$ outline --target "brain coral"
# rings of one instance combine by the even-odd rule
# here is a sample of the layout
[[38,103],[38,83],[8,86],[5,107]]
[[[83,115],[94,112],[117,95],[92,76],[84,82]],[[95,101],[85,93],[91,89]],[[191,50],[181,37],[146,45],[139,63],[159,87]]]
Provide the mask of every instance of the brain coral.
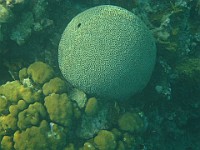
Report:
[[102,5],[87,10],[77,15],[67,26],[63,34],[59,45],[58,56],[59,66],[64,77],[73,85],[83,90],[87,93],[103,97],[118,99],[126,99],[135,93],[142,90],[148,82],[155,64],[156,50],[154,39],[150,31],[140,19],[132,13],[120,7],[108,5]]

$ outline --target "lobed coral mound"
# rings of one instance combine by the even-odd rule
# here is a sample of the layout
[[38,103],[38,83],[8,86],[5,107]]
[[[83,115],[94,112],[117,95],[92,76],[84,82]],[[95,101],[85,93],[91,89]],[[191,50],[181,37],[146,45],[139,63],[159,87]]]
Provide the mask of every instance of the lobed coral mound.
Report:
[[[55,72],[50,66],[42,62],[35,62],[27,68],[24,68],[19,71],[19,80],[8,82],[0,86],[0,149],[3,150],[60,150],[73,150],[77,149],[84,150],[98,150],[121,149],[132,148],[134,144],[132,139],[134,139],[132,132],[132,130],[142,131],[145,122],[136,114],[126,113],[121,118],[117,112],[116,114],[116,104],[107,102],[94,97],[87,98],[86,94],[81,91],[69,88],[65,81],[58,77],[55,77]],[[107,130],[113,128],[118,123],[119,129]],[[133,122],[134,124],[133,129],[129,127]],[[132,122],[128,122],[130,118]],[[79,103],[83,104],[85,105],[80,105]]]
[[[54,72],[52,68],[48,65],[42,62],[35,62],[27,68],[23,68],[19,73],[20,81],[16,80],[11,82],[8,82],[0,87],[0,139],[1,143],[0,149],[5,150],[12,150],[10,149],[22,150],[26,149],[28,150],[39,149],[37,150],[63,149],[66,144],[66,136],[71,124],[73,113],[73,109],[71,101],[67,98],[66,89],[66,85],[63,80],[58,77],[54,78]],[[54,85],[51,85],[52,82],[56,85],[54,89]]]

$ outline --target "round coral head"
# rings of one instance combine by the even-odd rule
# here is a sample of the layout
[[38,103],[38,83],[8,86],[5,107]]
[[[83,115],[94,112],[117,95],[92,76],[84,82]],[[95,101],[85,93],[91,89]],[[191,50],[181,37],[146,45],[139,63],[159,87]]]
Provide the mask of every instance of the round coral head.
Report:
[[73,85],[92,95],[97,96],[115,99],[126,99],[128,98],[145,87],[149,80],[155,63],[156,53],[155,41],[150,31],[138,17],[125,9],[116,6],[108,5],[103,5],[101,6],[93,7],[79,14],[73,18],[66,28],[63,34],[59,45],[58,54],[59,67],[64,77]]

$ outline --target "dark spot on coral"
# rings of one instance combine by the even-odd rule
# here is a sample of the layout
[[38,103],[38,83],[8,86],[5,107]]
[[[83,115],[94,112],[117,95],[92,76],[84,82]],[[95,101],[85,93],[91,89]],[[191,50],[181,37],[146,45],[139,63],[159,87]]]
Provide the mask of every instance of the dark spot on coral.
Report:
[[77,25],[78,29],[81,25],[81,23],[80,23]]

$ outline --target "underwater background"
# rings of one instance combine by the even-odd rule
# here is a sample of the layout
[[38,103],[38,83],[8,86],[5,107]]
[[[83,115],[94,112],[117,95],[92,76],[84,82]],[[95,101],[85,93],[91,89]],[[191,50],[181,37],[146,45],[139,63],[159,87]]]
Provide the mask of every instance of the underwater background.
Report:
[[[0,0],[0,150],[81,150],[181,150],[200,150],[200,114],[200,0],[154,0]],[[151,79],[148,84],[142,92],[135,95],[128,101],[115,101],[91,96],[76,88],[69,84],[62,76],[59,69],[57,57],[59,41],[64,30],[73,17],[87,9],[96,6],[106,4],[119,6],[132,12],[143,20],[143,21],[152,32],[156,41],[157,53],[156,64]]]

